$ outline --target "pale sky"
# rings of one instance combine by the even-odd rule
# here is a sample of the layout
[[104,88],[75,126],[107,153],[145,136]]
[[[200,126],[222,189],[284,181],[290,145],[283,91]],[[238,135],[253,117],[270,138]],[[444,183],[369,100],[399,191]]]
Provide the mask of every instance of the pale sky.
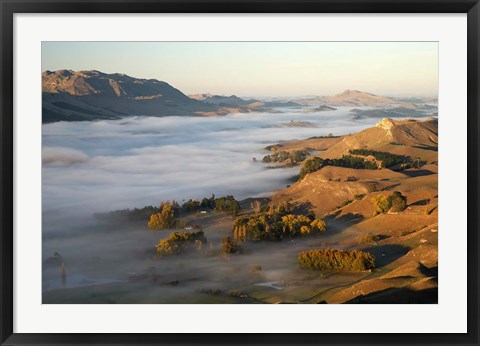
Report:
[[164,81],[188,94],[209,92],[213,94],[247,96],[274,96],[333,95],[348,89],[356,89],[386,96],[438,96],[438,42],[432,42],[42,42],[42,71],[63,69],[80,70],[97,70],[107,73],[121,73],[140,78],[153,78]]

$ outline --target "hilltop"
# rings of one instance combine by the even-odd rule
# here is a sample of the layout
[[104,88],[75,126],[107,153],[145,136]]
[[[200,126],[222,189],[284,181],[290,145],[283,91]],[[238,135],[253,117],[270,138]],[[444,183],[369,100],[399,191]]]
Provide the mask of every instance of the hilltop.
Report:
[[331,105],[344,106],[375,106],[396,103],[397,101],[388,97],[380,96],[370,93],[357,90],[346,90],[341,93],[334,96],[327,97],[327,104]]
[[412,119],[402,120],[393,120],[389,118],[385,118],[377,123],[375,127],[369,128],[358,133],[346,136],[340,141],[319,154],[319,157],[326,158],[335,158],[340,157],[353,149],[367,149],[386,152],[399,155],[404,155],[421,158],[428,161],[436,160],[438,143],[438,119],[434,118],[429,118],[425,120],[416,120]]
[[385,97],[362,91],[356,90],[346,90],[341,93],[337,94],[333,96],[320,96],[303,99],[298,102],[312,105],[323,104],[331,106],[350,106],[354,107],[371,106],[382,106],[401,103],[399,101],[393,98]]

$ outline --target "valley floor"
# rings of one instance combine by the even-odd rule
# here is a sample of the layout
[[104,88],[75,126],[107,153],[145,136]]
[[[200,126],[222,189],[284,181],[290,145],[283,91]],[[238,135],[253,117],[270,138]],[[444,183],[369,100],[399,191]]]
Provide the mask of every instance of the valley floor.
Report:
[[[92,284],[76,287],[44,290],[43,303],[93,303],[175,303],[179,304],[202,303],[437,303],[437,238],[436,217],[415,215],[416,222],[430,226],[412,228],[410,222],[412,215],[381,215],[361,222],[343,219],[327,218],[328,230],[323,234],[309,238],[273,243],[249,243],[245,245],[243,254],[219,257],[218,252],[205,258],[191,257],[168,259],[163,258],[140,263],[138,272],[121,274],[118,282]],[[296,257],[299,251],[314,248],[328,248],[356,248],[371,252],[377,259],[377,268],[372,271],[354,273],[309,271],[298,268]],[[189,217],[202,226],[209,242],[215,244],[232,230],[233,217],[214,212],[206,215],[197,214]],[[357,240],[373,222],[389,224],[393,216],[398,226],[394,231],[384,233],[385,238],[376,244],[359,244]],[[89,272],[93,277],[101,273]],[[144,229],[135,232],[149,232]],[[128,229],[119,232],[133,232]]]

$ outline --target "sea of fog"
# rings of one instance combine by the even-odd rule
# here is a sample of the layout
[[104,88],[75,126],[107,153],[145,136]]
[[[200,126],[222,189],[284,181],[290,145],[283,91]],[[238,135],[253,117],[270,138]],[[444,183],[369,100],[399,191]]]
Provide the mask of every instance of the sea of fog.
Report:
[[[264,147],[281,141],[333,134],[338,135],[357,132],[378,122],[376,118],[355,120],[349,112],[350,108],[341,107],[336,110],[308,113],[301,109],[289,110],[282,109],[282,113],[259,113],[235,114],[219,117],[189,117],[185,116],[157,117],[134,116],[118,120],[74,122],[59,122],[43,125],[42,170],[42,194],[44,215],[53,214],[64,211],[89,213],[155,205],[162,201],[174,199],[181,203],[184,199],[232,194],[238,199],[250,197],[268,196],[275,189],[284,188],[291,177],[298,173],[299,168],[268,169],[261,159],[268,153]],[[311,126],[301,127],[287,126],[291,122],[309,122]]]

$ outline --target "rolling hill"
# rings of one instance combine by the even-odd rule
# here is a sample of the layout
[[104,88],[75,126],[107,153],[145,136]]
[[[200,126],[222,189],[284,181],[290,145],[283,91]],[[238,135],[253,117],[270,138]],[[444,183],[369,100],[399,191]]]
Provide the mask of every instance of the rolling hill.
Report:
[[[324,216],[334,211],[346,201],[353,201],[352,205],[347,205],[344,209],[367,217],[371,216],[373,209],[369,201],[372,196],[385,189],[395,188],[410,197],[420,200],[430,200],[431,208],[435,207],[435,198],[437,194],[438,126],[438,120],[432,118],[424,121],[410,120],[394,121],[390,119],[384,119],[377,123],[375,127],[369,128],[358,133],[341,137],[325,146],[325,139],[309,139],[308,147],[316,147],[316,141],[323,145],[324,150],[317,152],[315,156],[325,159],[340,158],[344,155],[348,155],[350,150],[359,149],[365,149],[390,153],[420,159],[426,164],[420,169],[409,169],[397,172],[386,168],[374,170],[327,166],[308,174],[301,180],[285,190],[279,191],[271,198],[275,203],[286,201],[310,204],[318,215]],[[288,151],[302,149],[304,141],[290,141],[282,144],[281,150]],[[412,211],[419,209],[419,214],[426,208],[422,204],[421,208],[413,207]],[[364,195],[365,200],[355,200],[355,196]],[[349,210],[354,204],[357,209]],[[417,189],[422,186],[421,190]]]
[[[328,143],[321,138],[308,140],[308,147],[323,146],[324,150],[317,152],[316,156],[324,158],[341,157],[355,149],[365,149],[417,157],[423,161],[423,166],[395,171],[387,168],[375,169],[357,169],[334,166],[325,166],[308,174],[301,180],[282,190],[277,191],[271,198],[271,204],[286,202],[304,206],[314,211],[316,216],[325,220],[332,235],[329,242],[322,245],[337,248],[357,249],[371,253],[376,258],[377,268],[362,278],[322,290],[302,303],[437,303],[438,297],[438,120],[432,118],[422,121],[384,119],[372,127],[358,133],[341,137]],[[380,214],[376,213],[372,199],[381,196],[387,197],[396,190],[406,198],[406,208],[401,211],[390,211]],[[305,145],[305,140],[284,142],[277,150],[297,150]]]

